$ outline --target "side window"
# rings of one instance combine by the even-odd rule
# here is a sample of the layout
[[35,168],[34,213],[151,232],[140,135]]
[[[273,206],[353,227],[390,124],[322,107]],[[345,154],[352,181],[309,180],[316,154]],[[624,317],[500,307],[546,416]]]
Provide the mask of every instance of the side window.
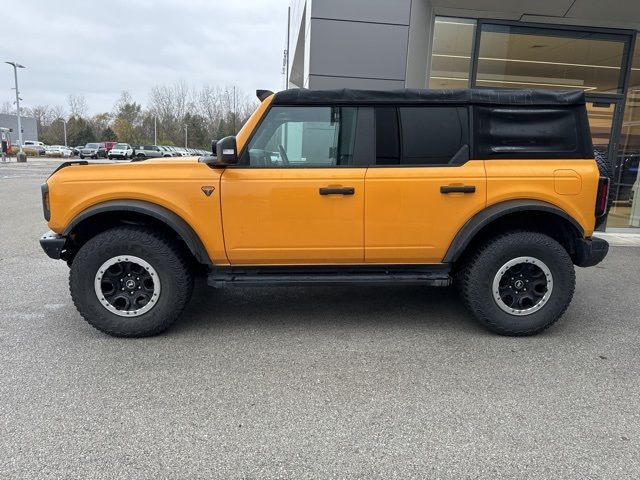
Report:
[[272,107],[251,139],[240,160],[240,164],[261,167],[327,167],[348,165],[352,164],[355,139],[355,131],[357,116],[357,107],[339,107],[319,106],[315,107],[291,106]]
[[399,109],[402,132],[402,140],[403,164],[425,165],[440,164],[449,164],[463,146],[468,144],[468,128],[467,109],[455,107],[429,107],[404,107]]
[[400,163],[400,147],[399,130],[396,107],[380,107],[375,109],[375,125],[376,147],[376,165],[392,165]]
[[376,128],[376,165],[440,165],[464,163],[468,158],[469,129],[467,107],[441,107],[433,106],[417,107],[409,106],[400,108],[386,107],[378,107],[375,112]]

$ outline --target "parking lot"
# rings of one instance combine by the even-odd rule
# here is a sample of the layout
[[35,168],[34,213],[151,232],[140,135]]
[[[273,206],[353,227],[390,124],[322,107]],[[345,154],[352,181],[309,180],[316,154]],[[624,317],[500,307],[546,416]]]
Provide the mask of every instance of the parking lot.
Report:
[[567,314],[558,324],[536,338],[501,338],[479,327],[463,308],[452,290],[417,287],[208,289],[201,283],[181,321],[161,337],[135,340],[111,338],[91,328],[76,312],[68,293],[66,264],[46,258],[37,239],[47,228],[41,211],[39,186],[57,163],[39,160],[0,166],[0,478],[255,478],[639,478],[640,468],[640,247],[613,247],[607,259],[596,268],[578,269],[576,294]]

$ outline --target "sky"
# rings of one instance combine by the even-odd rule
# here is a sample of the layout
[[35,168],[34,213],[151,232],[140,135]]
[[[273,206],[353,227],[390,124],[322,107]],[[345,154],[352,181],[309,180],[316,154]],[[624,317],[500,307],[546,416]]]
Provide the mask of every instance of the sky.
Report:
[[[68,94],[85,95],[91,114],[110,110],[124,89],[137,101],[146,106],[150,89],[157,84],[169,84],[182,80],[197,88],[205,84],[222,87],[234,85],[246,93],[251,93],[260,88],[275,90],[282,89],[283,81],[281,71],[286,35],[288,0],[277,0],[22,0],[11,2],[0,10],[0,61],[14,60],[28,67],[19,71],[19,84],[23,106],[47,105],[67,105]],[[8,64],[0,63],[0,104],[15,100],[13,70]]]

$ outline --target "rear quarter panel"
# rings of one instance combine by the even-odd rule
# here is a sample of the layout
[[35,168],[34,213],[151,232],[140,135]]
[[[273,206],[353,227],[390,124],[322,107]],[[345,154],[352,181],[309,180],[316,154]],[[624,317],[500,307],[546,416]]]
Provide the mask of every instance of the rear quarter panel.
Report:
[[533,199],[547,202],[560,208],[576,220],[582,227],[587,237],[592,235],[595,223],[594,214],[599,174],[595,159],[504,159],[506,160],[486,160],[485,165],[487,176],[487,206],[514,199]]
[[[48,179],[51,211],[49,228],[58,233],[62,233],[72,220],[89,207],[111,200],[142,200],[162,206],[173,212],[186,221],[200,238],[212,261],[218,264],[227,264],[223,238],[220,210],[220,178],[222,170],[216,170],[192,159],[188,161],[151,160],[124,164],[93,164],[81,166],[68,166]],[[208,198],[201,190],[203,186],[215,186],[214,192]]]

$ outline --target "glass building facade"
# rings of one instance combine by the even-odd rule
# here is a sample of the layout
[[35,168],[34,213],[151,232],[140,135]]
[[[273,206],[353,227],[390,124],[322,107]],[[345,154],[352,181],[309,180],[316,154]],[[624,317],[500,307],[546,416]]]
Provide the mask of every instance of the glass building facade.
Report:
[[640,229],[640,179],[638,175],[640,156],[640,46],[633,31],[528,24],[512,22],[436,17],[435,21],[430,74],[427,83],[430,88],[457,88],[470,87],[580,89],[585,92],[594,148],[608,156],[613,182],[614,202],[607,221],[607,229]]

